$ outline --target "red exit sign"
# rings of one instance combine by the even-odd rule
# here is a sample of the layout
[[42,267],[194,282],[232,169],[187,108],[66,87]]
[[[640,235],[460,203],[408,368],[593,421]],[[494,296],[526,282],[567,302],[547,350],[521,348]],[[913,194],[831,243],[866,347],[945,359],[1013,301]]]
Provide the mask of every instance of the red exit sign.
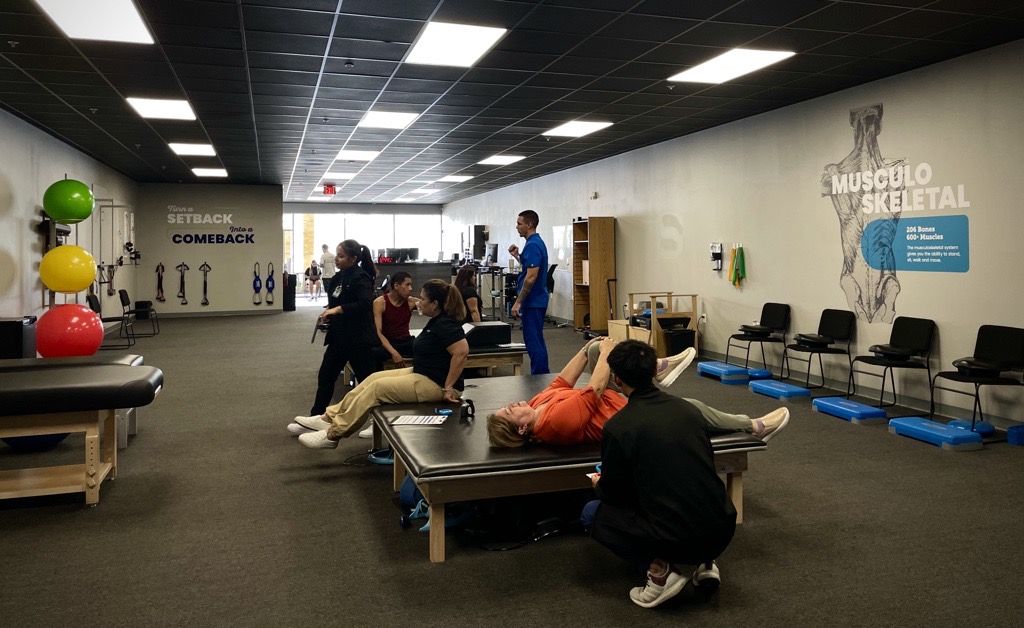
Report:
[[335,185],[331,184],[327,185],[324,185],[324,194],[327,195],[333,195],[337,192],[336,191]]

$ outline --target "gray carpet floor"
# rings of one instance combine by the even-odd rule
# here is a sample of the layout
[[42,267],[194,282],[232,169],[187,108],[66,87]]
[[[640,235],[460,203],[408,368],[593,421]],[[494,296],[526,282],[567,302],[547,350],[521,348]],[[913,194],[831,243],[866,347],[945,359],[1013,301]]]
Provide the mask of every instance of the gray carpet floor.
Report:
[[[141,340],[134,350],[165,372],[166,386],[153,405],[140,409],[139,433],[119,456],[119,478],[104,485],[98,507],[86,507],[80,495],[0,501],[0,626],[406,626],[555,625],[818,626],[1010,626],[1022,623],[1024,569],[1024,449],[996,443],[979,452],[953,453],[889,434],[884,426],[857,426],[812,411],[807,400],[789,402],[793,420],[763,454],[752,455],[746,481],[745,521],[720,561],[724,584],[714,600],[702,604],[685,595],[656,610],[639,609],[628,600],[628,589],[638,583],[626,565],[585,536],[557,535],[509,552],[490,552],[449,533],[447,562],[429,563],[426,534],[400,528],[389,467],[344,465],[346,459],[366,451],[368,440],[349,439],[336,451],[309,451],[284,430],[291,417],[309,410],[323,347],[309,343],[315,309],[271,316],[164,320],[161,336]],[[783,403],[698,377],[693,367],[672,386],[674,394],[697,397],[726,410],[761,415]],[[0,444],[0,468],[80,461],[82,438],[71,437],[49,454],[25,455]],[[583,342],[571,329],[547,328],[552,366],[560,366]]]

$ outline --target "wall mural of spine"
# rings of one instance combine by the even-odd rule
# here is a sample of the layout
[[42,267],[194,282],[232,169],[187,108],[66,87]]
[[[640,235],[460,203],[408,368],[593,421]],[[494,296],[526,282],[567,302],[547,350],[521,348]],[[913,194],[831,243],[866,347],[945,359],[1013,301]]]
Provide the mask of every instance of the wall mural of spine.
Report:
[[905,287],[899,280],[895,271],[966,273],[970,269],[969,216],[950,212],[971,208],[964,185],[932,185],[933,169],[929,162],[909,163],[907,159],[883,158],[877,139],[881,131],[882,104],[850,110],[850,123],[854,130],[854,148],[840,163],[826,165],[821,178],[821,194],[830,198],[839,220],[844,262],[840,282],[850,307],[861,321],[892,323],[896,312],[896,297]]
[[[861,321],[891,323],[895,315],[895,302],[900,290],[892,250],[896,227],[901,215],[901,206],[889,207],[887,212],[879,215],[863,211],[865,195],[870,195],[875,184],[865,187],[863,173],[888,172],[903,172],[905,160],[883,158],[877,139],[881,131],[882,104],[850,110],[850,124],[854,130],[854,148],[839,164],[826,164],[821,180],[822,196],[829,196],[839,219],[841,243],[844,256],[840,285],[845,294],[850,308]],[[889,176],[888,186],[896,185],[895,191],[902,191],[905,185],[903,178],[896,184],[896,177]],[[880,223],[865,240],[866,226],[874,222]],[[864,248],[868,249],[869,256],[879,262],[872,266],[864,252]],[[854,182],[858,185],[844,185]]]

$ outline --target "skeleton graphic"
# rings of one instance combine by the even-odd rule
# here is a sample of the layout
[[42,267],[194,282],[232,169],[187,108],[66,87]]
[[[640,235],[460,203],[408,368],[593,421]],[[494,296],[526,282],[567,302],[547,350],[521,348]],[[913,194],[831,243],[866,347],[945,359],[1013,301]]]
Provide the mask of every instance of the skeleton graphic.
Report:
[[[855,312],[858,319],[874,322],[892,323],[895,313],[895,301],[900,290],[892,247],[902,208],[898,205],[888,208],[885,212],[869,214],[862,210],[862,198],[873,193],[863,189],[859,173],[876,172],[885,168],[889,173],[898,172],[905,163],[904,159],[883,159],[876,137],[881,131],[882,104],[850,110],[850,123],[854,130],[854,148],[840,163],[826,165],[821,180],[821,196],[830,196],[839,220],[844,260],[840,284],[846,295],[850,309]],[[856,182],[856,186],[850,185],[843,191],[835,189],[834,180],[853,174],[848,180]],[[861,242],[867,225],[875,221],[885,222],[872,228],[873,235],[868,242]],[[886,189],[900,191],[906,187],[901,175],[897,186],[892,178]],[[866,249],[871,260],[880,260],[875,268],[870,265],[864,255]]]

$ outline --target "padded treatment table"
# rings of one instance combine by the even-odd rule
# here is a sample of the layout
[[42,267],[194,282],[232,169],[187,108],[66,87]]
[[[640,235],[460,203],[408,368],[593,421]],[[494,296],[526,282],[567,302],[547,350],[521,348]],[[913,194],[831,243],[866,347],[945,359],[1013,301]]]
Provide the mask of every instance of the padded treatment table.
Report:
[[[470,380],[463,396],[475,402],[476,418],[461,418],[455,404],[406,404],[379,406],[369,412],[377,433],[383,432],[395,451],[394,488],[397,492],[406,474],[413,478],[430,505],[429,560],[439,563],[445,559],[445,504],[471,500],[589,488],[592,483],[587,476],[600,460],[601,444],[597,443],[575,446],[555,446],[532,444],[513,449],[491,448],[487,441],[486,416],[513,401],[527,400],[545,388],[556,375],[510,376]],[[712,436],[717,471],[725,475],[727,491],[737,511],[737,521],[742,523],[742,473],[747,470],[747,453],[767,449],[765,443],[746,432]],[[431,415],[438,406],[451,407],[456,411],[440,426],[394,426],[389,422],[400,415]]]
[[98,504],[100,485],[104,479],[116,477],[117,465],[114,408],[143,406],[152,403],[163,385],[163,374],[159,369],[145,366],[126,368],[121,365],[80,365],[47,368],[45,377],[40,377],[40,369],[5,371],[0,378],[0,437],[14,437],[73,432],[85,432],[85,464],[57,466],[0,471],[0,499],[79,492],[85,491],[87,504]]
[[[522,367],[527,352],[525,348],[507,348],[496,346],[481,346],[479,347],[471,347],[464,368],[488,368],[488,374],[492,373],[493,367],[512,365],[514,375],[521,375]],[[350,366],[346,363],[343,374],[343,382],[349,382],[353,379]],[[391,358],[384,361],[384,369],[391,369],[396,368]],[[405,358],[406,366],[412,366],[413,358]]]
[[[92,356],[49,358],[28,358],[0,360],[0,373],[17,371],[102,365],[121,366],[144,366],[144,357],[136,354],[97,354]],[[135,407],[117,408],[123,412],[116,412],[118,449],[125,449],[128,444],[128,436],[137,434],[137,411]]]

